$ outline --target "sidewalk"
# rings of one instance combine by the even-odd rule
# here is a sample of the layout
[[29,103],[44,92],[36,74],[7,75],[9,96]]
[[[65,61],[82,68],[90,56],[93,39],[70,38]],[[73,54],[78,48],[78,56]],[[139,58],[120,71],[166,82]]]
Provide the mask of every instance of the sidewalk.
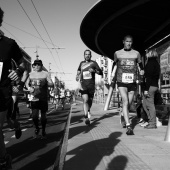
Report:
[[[134,131],[135,135],[131,136],[126,136],[126,129],[122,128],[119,122],[119,114],[116,108],[108,111],[103,111],[103,105],[98,104],[93,104],[91,111],[92,115],[91,122],[91,126],[86,126],[84,122],[82,104],[78,104],[72,108],[72,115],[70,124],[68,144],[67,148],[67,152],[65,160],[64,170],[170,170],[170,142],[164,142],[167,126],[162,126],[155,129],[145,129],[136,124]],[[135,122],[135,119],[132,120]]]

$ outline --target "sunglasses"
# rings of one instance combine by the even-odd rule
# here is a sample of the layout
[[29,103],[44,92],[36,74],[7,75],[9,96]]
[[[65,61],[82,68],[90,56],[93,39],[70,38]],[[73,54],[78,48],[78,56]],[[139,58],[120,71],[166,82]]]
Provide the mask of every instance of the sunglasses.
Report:
[[37,65],[40,66],[42,65],[37,63],[32,66],[35,66]]

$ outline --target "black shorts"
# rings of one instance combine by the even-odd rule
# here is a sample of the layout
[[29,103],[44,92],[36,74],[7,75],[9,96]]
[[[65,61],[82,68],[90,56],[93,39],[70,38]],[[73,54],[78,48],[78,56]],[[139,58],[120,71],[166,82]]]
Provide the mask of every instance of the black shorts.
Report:
[[91,84],[88,85],[86,84],[83,85],[82,83],[82,86],[83,90],[78,91],[82,94],[80,95],[86,94],[90,97],[94,97],[95,89],[95,85]]
[[129,93],[131,91],[136,91],[137,89],[137,84],[135,83],[125,83],[117,82],[117,86],[120,87],[126,87]]
[[39,100],[41,101],[34,101],[36,102],[31,101],[31,109],[33,110],[37,109],[35,110],[41,110],[42,113],[46,113],[48,110],[48,101],[43,101]]

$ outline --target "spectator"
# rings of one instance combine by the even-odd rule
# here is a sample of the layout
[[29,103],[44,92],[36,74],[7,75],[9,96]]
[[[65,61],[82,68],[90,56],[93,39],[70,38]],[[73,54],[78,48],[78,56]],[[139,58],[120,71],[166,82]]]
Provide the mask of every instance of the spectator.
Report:
[[155,94],[158,89],[158,82],[160,74],[160,66],[157,60],[158,55],[156,51],[154,50],[150,50],[146,52],[146,57],[145,74],[145,88],[143,102],[143,107],[145,110],[147,114],[149,121],[147,125],[143,127],[146,129],[153,129],[157,128],[156,121],[156,112],[155,108],[154,99]]

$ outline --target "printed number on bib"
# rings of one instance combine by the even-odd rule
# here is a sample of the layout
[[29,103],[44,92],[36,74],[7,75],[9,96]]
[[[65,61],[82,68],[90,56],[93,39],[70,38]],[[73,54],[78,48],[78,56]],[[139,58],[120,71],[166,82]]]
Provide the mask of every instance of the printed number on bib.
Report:
[[122,76],[122,82],[125,83],[133,83],[134,78],[134,74],[132,73],[123,73]]
[[83,74],[83,79],[91,79],[92,77],[91,73],[88,71],[84,71]]

